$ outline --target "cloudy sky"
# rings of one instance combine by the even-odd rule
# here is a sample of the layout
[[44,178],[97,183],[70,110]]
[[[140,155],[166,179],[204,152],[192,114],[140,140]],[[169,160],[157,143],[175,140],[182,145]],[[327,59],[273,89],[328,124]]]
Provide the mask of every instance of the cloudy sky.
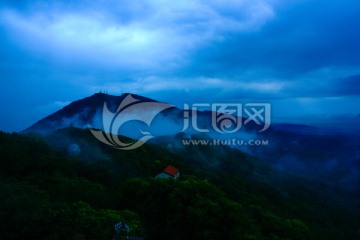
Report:
[[73,101],[106,89],[110,94],[117,95],[126,92],[139,94],[180,106],[184,103],[203,102],[271,102],[273,109],[272,116],[275,121],[314,124],[349,119],[357,124],[360,114],[360,1],[356,0],[200,0],[185,0],[177,1],[155,0],[146,1],[132,0],[52,1],[2,0],[0,4],[0,102],[0,130],[18,131]]

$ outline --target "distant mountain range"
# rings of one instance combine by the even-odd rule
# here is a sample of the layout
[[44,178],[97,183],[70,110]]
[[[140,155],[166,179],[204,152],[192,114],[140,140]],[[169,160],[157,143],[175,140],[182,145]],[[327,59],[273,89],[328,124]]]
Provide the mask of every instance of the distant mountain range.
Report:
[[[126,93],[120,96],[114,96],[102,93],[98,93],[91,96],[71,103],[60,110],[40,120],[22,132],[36,132],[45,134],[50,133],[55,130],[67,127],[103,129],[105,132],[104,125],[104,116],[103,112],[105,103],[110,112],[118,114],[120,105],[127,110],[122,112],[120,117],[125,118],[127,117],[136,120],[140,120],[151,112],[159,111],[154,118],[149,127],[138,121],[129,121],[128,125],[119,130],[118,134],[134,138],[139,138],[141,134],[138,130],[151,132],[156,136],[172,135],[182,131],[184,127],[184,110],[171,105],[167,103],[163,103],[138,95]],[[190,126],[185,131],[191,133],[197,132],[193,125],[193,120],[195,113],[197,120],[196,126],[200,129],[209,129],[209,134],[215,133],[212,128],[212,111],[189,111],[188,117],[189,117]],[[243,130],[248,130],[255,129],[256,126],[250,124],[243,126]],[[159,105],[165,109],[158,109]]]
[[[42,119],[22,132],[37,132],[43,134],[48,134],[65,127],[104,129],[104,109],[108,109],[113,114],[108,122],[113,122],[115,118],[123,117],[133,119],[141,119],[150,115],[154,115],[149,124],[139,121],[130,121],[122,125],[115,133],[135,139],[140,139],[144,132],[150,132],[155,137],[151,142],[157,144],[165,144],[175,152],[179,151],[179,148],[184,148],[183,139],[195,139],[199,140],[208,139],[224,140],[220,144],[232,139],[244,140],[245,144],[229,146],[265,160],[276,169],[310,179],[337,185],[355,191],[360,190],[360,139],[358,135],[353,136],[328,133],[324,134],[323,130],[305,125],[287,124],[272,124],[269,130],[259,133],[259,128],[254,122],[242,126],[240,130],[231,134],[222,134],[214,130],[212,124],[213,111],[189,111],[188,113],[174,106],[141,96],[127,93],[120,96],[114,96],[101,93],[97,93],[89,97],[73,102],[62,109]],[[184,130],[184,116],[191,124],[196,115],[197,129],[209,129],[209,132],[198,132],[192,125]],[[260,146],[246,144],[250,140],[264,140],[267,144]],[[245,117],[237,120],[245,122]],[[106,102],[106,108],[103,107]]]
[[[120,105],[128,98],[133,99],[135,103],[130,103],[132,114],[141,115],[145,115],[156,108],[156,104],[163,104],[166,108],[158,114],[154,120],[154,124],[150,126],[155,134],[160,136],[169,135],[176,133],[181,132],[184,126],[184,109],[180,109],[168,103],[164,103],[142,96],[134,94],[126,93],[119,96],[115,96],[102,93],[97,93],[89,97],[79,100],[73,102],[63,108],[40,120],[22,131],[27,132],[50,133],[55,130],[67,127],[88,128],[103,129],[103,116],[104,102],[110,111],[116,113]],[[213,112],[209,110],[199,111],[195,109],[197,120],[197,127],[200,129],[209,129],[209,135],[213,134],[212,119]],[[312,131],[316,129],[306,125],[294,124],[273,124],[272,127],[278,130],[293,131],[297,132],[304,131]],[[259,130],[258,126],[252,122],[242,126],[241,130],[247,132],[253,132]],[[192,123],[195,114],[192,109],[188,115],[191,127],[187,128],[187,132],[196,132]],[[119,132],[120,134],[136,138],[133,131],[129,132]],[[245,122],[247,118],[239,118],[239,121]],[[151,130],[149,129],[141,129],[144,130]],[[145,105],[146,102],[150,104]]]
[[[8,134],[0,134],[4,138],[3,143],[12,142],[10,152],[30,151],[34,148],[41,157],[34,156],[34,160],[41,161],[56,153],[66,158],[76,159],[93,167],[92,178],[110,182],[103,171],[123,180],[137,178],[155,177],[167,164],[173,164],[181,170],[180,176],[194,178],[206,179],[215,183],[226,191],[227,195],[243,204],[245,209],[257,212],[253,205],[257,201],[274,204],[272,208],[287,215],[305,216],[305,220],[316,216],[315,224],[308,224],[312,227],[319,223],[328,219],[337,222],[339,213],[329,218],[334,209],[346,217],[351,215],[360,216],[360,135],[348,135],[331,132],[305,125],[287,124],[271,124],[270,128],[262,132],[256,123],[243,124],[241,128],[233,133],[223,134],[215,129],[213,124],[214,116],[224,119],[233,119],[245,123],[249,119],[210,111],[190,111],[138,95],[128,94],[114,96],[98,93],[92,96],[76,101],[41,120],[24,130],[24,139],[28,139],[30,147],[19,147],[14,139],[22,137]],[[100,130],[113,133],[122,141],[135,141],[144,135],[150,133],[154,136],[140,148],[130,151],[123,151],[112,148],[95,138],[90,132]],[[279,220],[266,212],[265,217],[258,218],[256,213],[253,218],[277,223],[273,226],[285,221]],[[37,146],[41,138],[54,152],[44,157],[43,149]],[[5,157],[13,156],[22,159],[30,156],[27,152],[22,155],[6,153]],[[353,225],[347,230],[353,234],[357,220],[350,221]],[[225,124],[223,130],[231,133],[234,129]],[[325,230],[336,225],[331,222],[325,224]],[[142,205],[145,197],[141,197],[135,205]],[[154,194],[151,199],[158,199],[157,189]],[[340,233],[349,226],[340,226]],[[243,144],[233,144],[232,140],[237,140]],[[326,236],[331,233],[319,233],[319,236]],[[251,145],[250,141],[264,143]],[[8,147],[2,147],[2,151],[8,151]],[[47,164],[53,164],[51,156]],[[137,188],[128,188],[137,193]],[[31,164],[24,161],[28,166],[31,170]],[[64,158],[59,158],[59,163],[63,162]],[[304,237],[292,239],[310,239]],[[145,207],[143,213],[149,212]],[[119,183],[124,187],[124,182]]]

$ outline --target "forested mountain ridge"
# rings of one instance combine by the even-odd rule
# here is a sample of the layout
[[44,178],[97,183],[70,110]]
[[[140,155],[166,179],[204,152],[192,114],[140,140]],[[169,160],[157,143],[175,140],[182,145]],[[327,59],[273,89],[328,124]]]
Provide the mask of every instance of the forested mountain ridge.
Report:
[[[88,131],[74,128],[66,128],[53,133],[46,137],[32,134],[0,133],[0,169],[1,235],[3,239],[111,239],[114,234],[113,225],[119,221],[127,222],[131,229],[131,234],[149,239],[327,239],[355,239],[359,237],[359,221],[357,209],[346,209],[346,203],[338,198],[324,198],[316,192],[323,186],[309,184],[295,177],[281,176],[276,185],[272,179],[279,174],[265,163],[237,150],[224,147],[194,146],[186,152],[192,156],[202,152],[211,153],[223,164],[215,165],[189,160],[188,154],[175,154],[165,147],[152,144],[147,144],[135,151],[119,151],[106,146],[94,139]],[[181,172],[181,178],[177,180],[161,180],[153,177],[169,164],[175,165]],[[79,147],[79,151],[72,152],[66,139]],[[227,150],[227,158],[220,153]]]

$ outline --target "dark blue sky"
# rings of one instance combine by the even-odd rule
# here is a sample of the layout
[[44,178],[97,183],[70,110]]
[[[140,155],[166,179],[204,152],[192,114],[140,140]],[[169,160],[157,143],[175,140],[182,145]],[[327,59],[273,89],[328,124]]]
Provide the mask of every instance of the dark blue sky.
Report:
[[294,0],[290,1],[264,0],[195,1],[191,0],[173,1],[158,0],[150,1],[127,0],[89,1],[24,1],[2,0],[0,4],[0,67],[1,109],[0,130],[18,131],[74,100],[88,96],[104,88],[114,95],[130,92],[150,97],[180,106],[184,103],[195,102],[271,102],[273,107],[272,115],[275,121],[304,123],[317,125],[323,122],[330,124],[348,121],[357,125],[360,110],[360,0]]

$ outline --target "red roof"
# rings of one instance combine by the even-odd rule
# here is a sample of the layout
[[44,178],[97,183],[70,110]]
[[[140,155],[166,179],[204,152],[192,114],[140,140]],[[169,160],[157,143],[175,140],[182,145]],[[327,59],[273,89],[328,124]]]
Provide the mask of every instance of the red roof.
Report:
[[164,172],[172,176],[175,176],[179,171],[178,169],[171,165],[167,166],[164,170]]

